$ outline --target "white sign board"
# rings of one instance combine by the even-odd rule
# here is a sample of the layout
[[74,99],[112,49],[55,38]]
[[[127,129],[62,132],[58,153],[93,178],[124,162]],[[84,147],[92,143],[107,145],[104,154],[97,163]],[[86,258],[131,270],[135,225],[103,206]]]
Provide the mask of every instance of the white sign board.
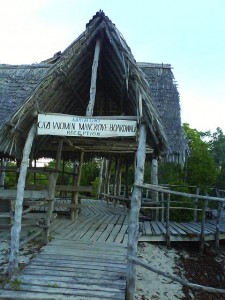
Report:
[[137,122],[132,120],[112,120],[95,117],[95,118],[76,116],[69,115],[39,114],[38,116],[37,135],[46,135],[69,136],[97,137],[99,138],[116,137],[131,137],[136,135]]

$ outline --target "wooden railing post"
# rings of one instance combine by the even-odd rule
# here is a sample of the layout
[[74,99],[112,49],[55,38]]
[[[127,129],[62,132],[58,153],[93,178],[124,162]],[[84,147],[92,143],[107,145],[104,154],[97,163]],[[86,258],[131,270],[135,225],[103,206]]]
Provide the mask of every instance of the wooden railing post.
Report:
[[164,222],[164,212],[165,208],[164,201],[164,193],[161,192],[161,222]]
[[[141,122],[139,130],[139,140],[136,158],[135,179],[135,183],[132,194],[131,201],[131,207],[129,223],[128,232],[128,257],[131,256],[136,258],[137,254],[137,246],[139,231],[139,213],[141,205],[141,199],[142,189],[136,186],[136,184],[143,184],[144,172],[144,168],[146,152],[146,134],[147,136],[146,125]],[[136,267],[134,262],[128,261],[127,270],[127,281],[126,300],[135,300],[135,289],[136,271]]]
[[168,194],[166,204],[166,243],[168,250],[170,247],[170,224],[169,220],[170,216],[170,194]]
[[[52,216],[53,210],[54,210],[55,190],[58,174],[58,172],[54,172],[50,174],[49,179],[49,202],[45,220],[45,227],[43,233],[43,243],[45,246],[48,242],[48,240],[50,229],[50,224]],[[63,140],[60,140],[57,151],[56,159],[55,170],[58,171],[61,157],[61,153],[63,144]]]
[[[156,185],[158,185],[158,160],[155,158],[152,159],[151,170],[151,184]],[[151,193],[151,197],[153,202],[158,202],[158,191],[153,191],[152,189]],[[158,221],[159,219],[159,211],[156,207],[155,214],[155,220]]]
[[203,253],[204,248],[205,236],[205,227],[206,211],[208,203],[208,200],[205,200],[203,205],[202,212],[201,228],[200,243],[200,253]]
[[193,221],[196,222],[197,220],[197,213],[198,201],[198,197],[200,190],[199,186],[198,188],[197,186],[196,192],[196,196],[194,200],[194,212]]
[[216,226],[216,230],[215,239],[216,247],[218,250],[219,246],[219,238],[220,232],[221,220],[223,207],[223,203],[222,201],[218,201],[217,217]]

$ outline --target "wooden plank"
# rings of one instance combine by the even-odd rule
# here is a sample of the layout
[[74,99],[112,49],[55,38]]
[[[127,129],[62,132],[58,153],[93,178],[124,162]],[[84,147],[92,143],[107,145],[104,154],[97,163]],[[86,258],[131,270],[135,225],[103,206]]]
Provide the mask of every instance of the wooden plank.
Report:
[[[62,295],[59,295],[55,290],[55,293],[47,294],[44,292],[37,292],[33,293],[31,290],[31,292],[23,291],[16,291],[4,290],[0,290],[0,296],[2,300],[9,299],[25,300],[26,299],[38,300],[42,299],[51,300],[62,300]],[[64,297],[64,299],[79,300],[81,300],[81,296],[79,294],[78,296],[72,295],[68,295]],[[95,296],[91,297],[91,300],[99,300],[99,298],[98,296]],[[82,300],[90,300],[90,296],[86,297],[82,296]],[[103,299],[107,299],[105,298],[100,298]],[[125,298],[120,298],[123,299]]]
[[64,297],[68,295],[77,296],[83,297],[81,296],[90,297],[95,296],[95,297],[99,296],[99,299],[103,298],[118,299],[124,299],[124,293],[119,291],[118,292],[102,291],[79,290],[56,287],[50,287],[34,285],[25,284],[21,284],[20,287],[20,292],[24,293],[24,291],[36,293],[37,292],[41,293],[45,292],[47,294],[60,294]]
[[[38,191],[32,190],[24,190],[24,199],[35,200],[41,199],[45,199],[49,197],[49,194],[47,190],[42,190]],[[3,189],[5,190],[0,190],[0,199],[16,199],[17,191],[18,190]]]
[[56,185],[56,191],[73,192],[91,192],[93,191],[93,187],[91,186],[81,186],[65,185]]
[[175,222],[170,222],[170,226],[174,228],[180,235],[186,235],[186,232],[181,229],[181,228],[177,226]]
[[158,222],[154,221],[151,221],[151,225],[155,233],[155,235],[161,235],[162,233],[158,226],[157,227]]
[[166,235],[166,227],[165,222],[159,222],[157,223],[161,230],[164,235]]
[[110,235],[107,240],[107,242],[113,242],[116,238],[121,228],[121,225],[116,224],[113,229]]
[[105,230],[100,236],[98,240],[99,241],[106,241],[110,234],[114,226],[115,225],[111,223],[109,224],[108,225]]
[[[87,284],[87,281],[85,277],[83,278],[79,278],[64,276],[60,276],[36,275],[31,275],[33,274],[27,275],[23,275],[23,273],[20,277],[21,281],[25,279],[26,280],[37,280],[42,279],[48,281],[52,283],[57,282],[58,279],[61,282],[70,283],[71,285],[75,283],[78,284]],[[88,282],[90,285],[99,285],[111,287],[115,286],[121,289],[125,288],[126,284],[125,280],[112,281],[108,279],[102,278],[90,278],[89,277]]]
[[151,224],[149,221],[145,221],[144,224],[144,228],[146,236],[147,235],[155,235],[155,233],[152,229]]

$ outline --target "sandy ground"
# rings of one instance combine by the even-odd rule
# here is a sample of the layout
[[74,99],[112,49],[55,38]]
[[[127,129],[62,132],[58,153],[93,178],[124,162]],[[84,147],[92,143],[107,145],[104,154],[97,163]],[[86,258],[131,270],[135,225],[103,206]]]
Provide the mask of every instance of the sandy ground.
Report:
[[[182,299],[184,295],[182,291],[182,285],[155,273],[138,266],[137,269],[136,295],[136,299],[141,300],[173,300]],[[140,243],[138,249],[138,257],[145,262],[158,269],[165,272],[175,275],[178,273],[182,272],[181,268],[176,264],[176,262],[181,254],[181,252],[178,252],[174,249],[167,250],[166,246],[147,243]],[[188,257],[188,254],[182,250],[182,255]]]

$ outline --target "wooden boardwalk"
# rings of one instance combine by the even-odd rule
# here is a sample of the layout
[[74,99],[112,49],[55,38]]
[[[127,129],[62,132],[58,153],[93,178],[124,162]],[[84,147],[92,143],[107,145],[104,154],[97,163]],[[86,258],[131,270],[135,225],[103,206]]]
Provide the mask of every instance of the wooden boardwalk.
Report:
[[[14,292],[8,284],[4,290],[0,290],[0,299],[78,299],[82,300],[91,299],[125,299],[127,241],[128,237],[127,232],[128,227],[129,211],[123,206],[114,206],[112,203],[108,204],[104,201],[96,200],[83,200],[82,204],[83,206],[77,220],[71,221],[68,216],[60,216],[52,221],[50,233],[52,240],[48,245],[42,248],[39,254],[34,257],[17,278],[20,282],[20,290]],[[170,222],[171,241],[195,241],[199,240],[201,227],[200,223]],[[152,221],[144,221],[140,223],[140,230],[139,241],[165,241],[165,236],[166,230],[165,223]],[[214,220],[207,220],[205,228],[205,240],[214,240],[215,236],[216,224]],[[220,238],[225,240],[225,225],[223,222],[220,229]]]
[[[199,241],[201,232],[201,222],[170,222],[170,241]],[[140,223],[140,228],[141,234],[138,241],[166,241],[166,223],[158,221],[146,221]],[[215,240],[216,224],[216,220],[207,220],[205,224],[205,241],[211,241]],[[222,223],[220,227],[220,239],[225,239],[225,223]]]
[[0,290],[0,299],[77,299],[84,300],[89,299],[93,300],[102,299],[125,299],[126,275],[126,269],[128,213],[126,209],[122,206],[114,207],[112,204],[108,205],[101,201],[85,201],[85,205],[79,215],[79,219],[74,222],[68,219],[60,218],[53,221],[50,232],[53,239],[47,246],[43,247],[38,255],[30,261],[30,264],[26,266],[20,275],[15,278],[20,281],[19,291],[13,291],[8,284],[4,290]]

